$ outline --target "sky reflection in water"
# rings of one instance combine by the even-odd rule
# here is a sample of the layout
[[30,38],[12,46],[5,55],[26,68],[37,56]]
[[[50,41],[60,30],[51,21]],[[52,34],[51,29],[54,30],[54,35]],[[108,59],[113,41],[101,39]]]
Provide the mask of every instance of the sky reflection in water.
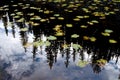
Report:
[[[20,31],[20,29],[16,23],[14,23],[14,28],[7,24],[7,30],[5,26],[5,22],[2,18],[0,21],[0,72],[0,80],[118,80],[118,77],[120,73],[120,60],[119,58],[117,64],[115,64],[116,62],[116,57],[113,57],[113,59],[109,59],[111,60],[106,64],[105,64],[103,69],[99,73],[95,73],[94,69],[93,69],[91,61],[93,53],[88,56],[88,55],[86,50],[83,50],[84,57],[83,58],[84,61],[88,61],[91,62],[84,67],[80,67],[76,65],[79,61],[81,57],[80,54],[83,54],[80,52],[73,53],[73,52],[67,54],[67,53],[62,51],[60,52],[58,51],[54,57],[49,52],[45,51],[45,47],[43,45],[42,49],[41,47],[38,47],[37,51],[32,45],[28,47],[27,48],[22,45],[24,45],[24,41],[21,36],[22,34]],[[24,36],[25,35],[27,35],[27,40],[25,36],[24,40],[25,38],[27,41],[28,43],[32,43],[34,41],[35,37],[32,33],[28,32],[25,32]],[[8,23],[10,22],[8,21],[7,21]],[[34,52],[35,50],[35,54]],[[7,77],[8,76],[10,77]]]

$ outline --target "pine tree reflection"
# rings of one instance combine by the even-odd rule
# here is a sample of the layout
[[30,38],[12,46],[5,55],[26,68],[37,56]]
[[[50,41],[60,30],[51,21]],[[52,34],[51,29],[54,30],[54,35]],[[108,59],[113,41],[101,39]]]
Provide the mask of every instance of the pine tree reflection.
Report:
[[54,57],[53,52],[50,48],[48,51],[47,49],[47,61],[49,65],[49,66],[51,70],[54,62]]
[[8,35],[8,28],[7,30],[8,24],[8,19],[6,14],[7,14],[5,11],[2,19],[5,30],[7,37]]
[[70,53],[68,49],[67,48],[65,55],[66,53],[66,59],[65,64],[66,68],[67,68],[70,62],[69,60],[71,56],[70,57]]

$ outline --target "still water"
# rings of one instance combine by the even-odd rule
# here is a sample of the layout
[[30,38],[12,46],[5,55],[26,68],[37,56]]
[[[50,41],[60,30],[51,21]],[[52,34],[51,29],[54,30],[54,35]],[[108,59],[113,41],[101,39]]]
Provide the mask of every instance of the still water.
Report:
[[[107,9],[106,11],[107,17],[102,13],[95,15],[103,15],[101,16],[93,16],[92,13],[97,12],[95,8],[89,12],[87,9],[91,2],[85,2],[81,0],[75,3],[71,2],[67,2],[67,6],[64,1],[62,4],[50,2],[50,3],[43,1],[39,3],[34,1],[27,1],[23,0],[23,2],[19,2],[11,1],[8,3],[1,4],[0,11],[0,80],[119,80],[120,74],[120,60],[119,56],[120,52],[119,46],[120,36],[119,30],[120,28],[118,15],[119,11],[118,4],[112,3],[106,4],[106,0],[103,4],[105,5],[98,5],[98,2],[94,2],[93,6],[97,6],[101,8],[100,11],[98,8],[97,11],[102,12],[101,10],[103,6],[109,6],[111,11],[111,15]],[[112,9],[114,5],[116,11],[113,15]],[[107,29],[106,34],[101,35],[99,34]],[[111,40],[111,43],[106,41],[112,38],[116,40]],[[80,4],[82,4],[81,7],[76,7]],[[74,46],[79,44],[79,48]],[[73,34],[78,36],[71,37]],[[83,26],[80,28],[81,24]],[[73,4],[77,6],[73,6]],[[91,22],[91,20],[95,20]],[[88,41],[88,37],[90,41]],[[59,33],[59,35],[56,34]],[[106,37],[107,34],[107,39]]]

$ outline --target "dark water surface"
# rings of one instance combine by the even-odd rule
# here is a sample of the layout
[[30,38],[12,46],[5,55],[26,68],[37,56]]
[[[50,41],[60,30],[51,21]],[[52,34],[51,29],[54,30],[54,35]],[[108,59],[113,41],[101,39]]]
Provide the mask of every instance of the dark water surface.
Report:
[[[120,74],[120,57],[119,59],[120,51],[120,22],[119,24],[120,18],[120,6],[119,2],[115,2],[111,0],[107,1],[106,0],[99,2],[95,2],[95,0],[88,1],[84,1],[80,0],[81,1],[71,2],[64,1],[61,3],[57,2],[50,2],[35,0],[37,1],[22,0],[24,1],[7,1],[1,2],[0,13],[0,80],[119,80]],[[106,30],[113,30],[106,36],[100,35]],[[53,40],[47,39],[50,35],[58,39]],[[70,37],[74,34],[80,35],[76,38]],[[77,49],[73,44],[81,46]],[[87,26],[87,28],[79,27],[82,25]],[[59,32],[64,35],[55,35]],[[74,20],[77,15],[79,20]],[[72,24],[72,27],[67,27],[67,24],[70,25]],[[95,11],[100,13],[96,13],[97,16],[94,15]],[[57,26],[60,28],[57,27],[57,30],[53,29]],[[97,40],[92,41],[93,37]],[[113,42],[109,42],[112,38]],[[106,11],[104,9],[107,5]],[[90,23],[93,19],[93,23]],[[94,21],[99,21],[97,22],[94,23]],[[92,5],[92,8],[89,6]]]

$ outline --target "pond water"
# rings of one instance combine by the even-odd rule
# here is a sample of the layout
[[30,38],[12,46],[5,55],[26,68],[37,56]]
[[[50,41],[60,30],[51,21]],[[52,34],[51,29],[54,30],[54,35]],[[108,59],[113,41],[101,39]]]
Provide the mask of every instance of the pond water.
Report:
[[119,34],[120,26],[120,14],[119,16],[120,10],[120,2],[116,0],[108,0],[110,1],[104,0],[105,1],[95,0],[88,1],[78,0],[73,1],[65,0],[58,0],[58,2],[53,0],[35,0],[37,1],[31,0],[23,0],[18,1],[11,0],[7,1],[2,1],[0,4],[0,80],[119,80],[120,76],[120,57],[119,59],[120,51],[120,32]]

